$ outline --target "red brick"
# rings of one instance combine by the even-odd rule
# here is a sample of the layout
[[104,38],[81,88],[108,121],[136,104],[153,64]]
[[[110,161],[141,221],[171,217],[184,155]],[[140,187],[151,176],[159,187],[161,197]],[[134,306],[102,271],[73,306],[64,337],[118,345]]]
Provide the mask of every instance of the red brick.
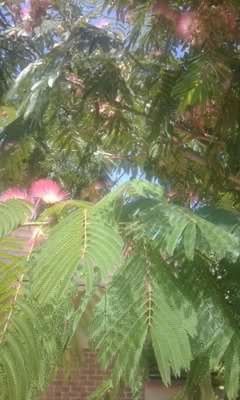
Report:
[[[107,378],[109,372],[101,370],[97,361],[96,356],[94,353],[84,349],[83,356],[82,367],[78,370],[74,370],[71,375],[69,379],[65,378],[63,373],[60,371],[54,382],[50,385],[46,393],[42,395],[41,400],[87,400],[88,396]],[[131,395],[129,390],[125,390],[119,400],[131,400]]]

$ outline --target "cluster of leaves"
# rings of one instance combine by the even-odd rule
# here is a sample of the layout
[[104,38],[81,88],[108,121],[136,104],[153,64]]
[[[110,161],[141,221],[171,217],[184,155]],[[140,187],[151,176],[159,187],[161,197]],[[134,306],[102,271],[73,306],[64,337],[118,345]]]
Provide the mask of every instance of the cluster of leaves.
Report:
[[[206,219],[210,210],[204,208],[194,211],[169,202],[160,186],[141,181],[132,181],[107,195],[95,205],[77,200],[66,200],[37,211],[36,206],[20,200],[10,200],[0,205],[1,231],[0,251],[1,293],[1,345],[1,399],[32,399],[46,387],[62,360],[64,353],[70,351],[81,324],[87,324],[83,314],[88,313],[87,332],[104,368],[111,367],[111,376],[99,392],[99,398],[112,387],[114,394],[124,381],[136,394],[149,368],[149,351],[154,353],[162,381],[169,386],[172,376],[181,376],[183,371],[190,371],[183,399],[213,399],[205,393],[214,393],[210,378],[213,372],[224,371],[225,391],[230,400],[237,398],[240,381],[239,303],[232,290],[235,280],[235,271],[239,263],[239,215],[223,210],[216,210],[214,218]],[[16,232],[29,226],[41,229],[47,238],[41,246],[27,252]]]
[[[79,293],[78,282],[84,285],[87,299],[95,287],[97,278],[100,282],[121,262],[121,240],[114,225],[110,227],[100,214],[91,204],[71,200],[54,205],[39,213],[37,204],[31,205],[25,201],[16,199],[1,203],[1,241],[0,245],[1,273],[1,343],[0,347],[1,357],[1,399],[34,399],[47,385],[50,379],[54,376],[57,365],[61,362],[64,352],[76,329],[79,320],[85,308],[86,300],[79,302],[75,298]],[[36,251],[37,237],[35,233],[36,228],[40,236],[46,235],[49,239]],[[26,246],[30,238],[34,238],[31,246]]]
[[[72,55],[76,56],[81,48],[81,56],[78,61],[81,65],[84,53],[91,55],[95,51],[103,51],[103,55],[110,51],[113,38],[98,34],[100,30],[86,23],[82,13],[82,8],[73,2],[57,1],[49,7],[48,12],[31,34],[26,36],[22,34],[22,24],[14,16],[9,3],[0,5],[0,16],[4,17],[3,27],[0,31],[1,46],[0,55],[0,64],[3,76],[0,83],[6,86],[1,90],[2,102],[0,106],[1,152],[1,178],[2,190],[10,184],[28,184],[33,177],[44,176],[49,173],[68,184],[69,189],[75,192],[96,178],[104,177],[108,174],[110,162],[102,162],[102,155],[96,155],[97,145],[94,140],[84,140],[91,139],[91,128],[86,129],[87,121],[82,121],[85,137],[78,134],[78,125],[73,121],[71,113],[77,116],[80,97],[76,98],[77,90],[81,88],[81,83],[73,72]],[[91,63],[83,66],[86,77],[90,71],[94,75],[91,66],[99,62],[93,58]],[[14,101],[9,108],[2,104],[10,99]],[[70,35],[69,26],[73,27],[73,31]],[[77,117],[81,122],[81,113]],[[13,86],[13,81],[17,77]]]
[[[205,35],[201,45],[184,37],[178,37],[156,2],[144,2],[130,5],[119,0],[112,4],[118,18],[123,20],[125,29],[123,40],[117,32],[96,27],[87,21],[88,8],[72,12],[65,10],[61,2],[53,2],[46,17],[41,20],[43,28],[35,28],[31,37],[17,37],[15,41],[8,34],[8,27],[2,30],[2,35],[9,44],[20,48],[19,39],[37,48],[37,55],[30,58],[23,56],[25,62],[21,65],[16,57],[15,73],[22,70],[8,96],[18,110],[17,118],[6,125],[2,132],[3,172],[3,181],[7,181],[11,176],[16,176],[16,180],[26,182],[30,175],[37,174],[39,170],[61,179],[71,189],[75,180],[74,190],[78,190],[98,175],[105,176],[116,167],[132,171],[139,167],[149,176],[157,176],[171,185],[182,200],[186,201],[191,191],[202,197],[217,199],[219,192],[232,191],[237,199],[239,191],[239,163],[238,159],[239,125],[239,36],[236,24],[239,12],[238,2],[222,2],[217,6],[214,1],[201,0],[197,3],[189,1],[169,2],[166,9],[181,17],[181,11],[186,9],[204,22],[210,33]],[[234,34],[229,36],[224,29],[219,34],[217,13],[231,17],[234,24]],[[1,55],[4,73],[9,70],[8,64],[13,58]],[[51,21],[54,27],[51,34],[44,24]],[[47,45],[45,36],[52,39]],[[11,166],[5,161],[11,159]],[[71,2],[67,2],[71,9]]]
[[[239,325],[239,216],[237,212],[202,207],[214,200],[233,209],[238,204],[240,183],[239,176],[239,32],[236,24],[239,14],[239,1],[181,0],[165,2],[165,11],[154,1],[129,2],[119,0],[103,4],[123,23],[124,38],[117,32],[96,27],[84,17],[89,11],[78,6],[78,1],[53,1],[33,25],[28,35],[23,34],[24,26],[14,17],[8,1],[0,4],[0,83],[1,87],[0,126],[0,172],[2,189],[11,182],[28,184],[35,177],[48,175],[58,177],[74,195],[87,184],[119,167],[125,172],[145,171],[146,176],[160,179],[170,190],[166,198],[161,187],[144,182],[133,182],[107,195],[94,205],[76,200],[65,201],[47,208],[41,214],[19,199],[0,205],[1,339],[0,349],[1,381],[0,400],[31,399],[45,387],[66,350],[70,348],[87,308],[91,306],[89,329],[94,346],[104,367],[112,366],[112,377],[100,390],[100,395],[112,388],[116,391],[123,380],[136,393],[148,369],[149,355],[153,351],[163,383],[170,384],[172,374],[178,376],[184,371],[189,371],[186,388],[180,399],[202,400],[215,398],[211,374],[223,374],[226,396],[231,400],[236,399],[239,391],[240,364]],[[15,233],[18,226],[25,232],[30,224],[40,227],[49,238],[34,251],[26,252],[23,239]],[[180,35],[168,16],[170,11],[178,18],[189,16],[199,28],[195,34]],[[224,14],[234,26],[229,34],[225,28]],[[188,206],[200,201],[197,210]],[[99,286],[105,286],[96,296]],[[168,200],[176,196],[174,204]]]

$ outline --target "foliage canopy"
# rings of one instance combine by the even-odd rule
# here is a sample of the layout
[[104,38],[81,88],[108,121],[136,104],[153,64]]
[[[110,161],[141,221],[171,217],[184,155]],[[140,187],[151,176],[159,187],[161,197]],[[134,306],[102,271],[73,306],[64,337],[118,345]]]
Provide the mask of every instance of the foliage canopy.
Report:
[[[215,398],[213,379],[223,381],[225,394],[229,400],[237,399],[240,390],[239,281],[239,190],[240,186],[239,167],[239,1],[188,0],[164,1],[134,1],[116,0],[111,2],[43,1],[27,3],[7,1],[0,3],[0,78],[1,92],[0,115],[0,158],[1,190],[7,189],[10,184],[29,186],[33,180],[47,176],[58,179],[70,194],[70,198],[50,204],[41,195],[33,196],[15,189],[0,197],[0,354],[1,400],[18,400],[35,399],[53,377],[65,354],[70,352],[80,328],[85,324],[93,346],[98,352],[103,367],[113,366],[110,380],[99,391],[99,398],[112,387],[114,394],[124,381],[136,394],[147,375],[154,355],[163,384],[170,385],[172,377],[187,374],[186,387],[179,398],[183,400],[211,400]],[[145,180],[133,180],[110,192],[111,178],[115,172],[134,176],[144,173]],[[114,18],[112,25],[105,25],[108,17]]]

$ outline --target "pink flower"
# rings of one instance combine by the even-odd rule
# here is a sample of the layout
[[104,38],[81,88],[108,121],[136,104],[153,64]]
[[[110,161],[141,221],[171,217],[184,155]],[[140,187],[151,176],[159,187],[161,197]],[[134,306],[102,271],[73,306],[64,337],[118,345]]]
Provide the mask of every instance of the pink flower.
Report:
[[24,6],[21,11],[21,13],[22,19],[26,20],[31,18],[30,13],[31,13],[31,9],[27,7]]
[[178,37],[182,39],[187,41],[192,39],[197,27],[197,22],[195,14],[192,12],[186,12],[184,13],[183,13],[179,16],[177,21],[176,30]]
[[61,186],[59,184],[52,180],[48,179],[40,179],[40,180],[33,182],[30,188],[29,192],[32,198],[35,199],[40,199],[44,201],[45,203],[49,204],[53,204],[68,198],[68,193],[62,190]]
[[7,190],[0,195],[0,202],[5,202],[12,199],[20,199],[25,200],[31,202],[31,200],[26,190],[15,187],[14,187]]
[[25,1],[21,7],[21,8],[20,12],[23,19],[26,19],[31,18],[31,2],[28,0],[29,1]]

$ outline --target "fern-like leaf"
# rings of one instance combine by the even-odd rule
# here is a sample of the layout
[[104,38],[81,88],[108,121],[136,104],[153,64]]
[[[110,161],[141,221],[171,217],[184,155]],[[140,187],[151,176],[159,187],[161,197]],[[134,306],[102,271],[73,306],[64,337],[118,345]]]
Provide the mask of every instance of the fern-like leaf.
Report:
[[237,398],[239,392],[240,384],[240,341],[238,335],[235,335],[232,339],[228,347],[224,356],[225,376],[225,386],[227,395],[229,400],[233,400]]
[[8,237],[0,239],[0,304],[0,340],[1,340],[8,322],[8,316],[12,309],[14,301],[18,287],[20,278],[24,272],[24,263],[22,263],[22,257],[17,254],[22,250],[22,243],[12,237]]
[[239,238],[235,234],[225,230],[222,226],[213,223],[185,208],[167,203],[166,201],[161,201],[158,205],[153,206],[151,210],[144,212],[143,221],[139,229],[144,229],[149,239],[154,239],[154,247],[158,243],[165,253],[167,253],[170,257],[179,251],[183,251],[188,259],[191,261],[198,252],[208,257],[213,257],[218,260],[228,258],[235,262],[239,255]]
[[66,322],[66,316],[72,313],[69,299],[65,298],[60,302],[42,307],[35,302],[30,300],[26,300],[18,302],[18,308],[12,319],[11,324],[8,330],[3,343],[0,348],[0,383],[1,387],[0,400],[23,400],[35,398],[46,387],[50,380],[54,375],[56,366],[61,358],[67,338],[71,329],[71,321]]
[[108,226],[106,221],[90,209],[86,208],[85,209],[79,208],[61,220],[56,226],[51,233],[48,240],[37,256],[33,274],[33,285],[32,290],[38,298],[40,302],[46,302],[49,298],[61,296],[70,287],[73,277],[77,272],[81,275],[83,280],[87,279],[89,284],[94,281],[94,277],[97,272],[100,273],[101,279],[106,278],[108,274],[113,272],[116,267],[120,265],[122,244],[120,237],[114,227]]
[[10,200],[5,203],[0,203],[0,238],[7,235],[15,229],[22,224],[27,221],[27,219],[31,216],[31,212],[32,208],[29,204],[21,200]]
[[[113,380],[117,385],[123,377],[133,390],[139,377],[143,372],[145,346],[150,338],[152,342],[161,375],[165,384],[170,384],[171,374],[179,375],[181,370],[189,368],[192,356],[189,337],[195,335],[196,317],[193,310],[190,310],[188,302],[176,288],[173,278],[167,271],[164,266],[159,263],[153,266],[148,265],[148,261],[137,254],[136,256],[129,260],[124,270],[116,276],[98,307],[94,323],[93,341],[100,353],[101,360],[105,368],[113,363]],[[126,352],[126,345],[129,350]]]
[[[114,213],[114,217],[127,222],[134,221],[134,225],[131,225],[129,229],[138,240],[142,237],[150,241],[155,248],[158,246],[162,249],[164,253],[171,257],[181,250],[189,260],[193,260],[194,256],[199,252],[208,257],[214,257],[219,260],[225,258],[229,258],[234,262],[239,256],[239,237],[234,231],[226,230],[221,221],[212,221],[186,208],[169,203],[164,195],[164,190],[160,185],[135,180],[123,185],[108,195],[98,203],[97,208],[104,211]],[[236,216],[235,220],[238,225],[238,217]],[[121,206],[121,213],[119,209]]]

